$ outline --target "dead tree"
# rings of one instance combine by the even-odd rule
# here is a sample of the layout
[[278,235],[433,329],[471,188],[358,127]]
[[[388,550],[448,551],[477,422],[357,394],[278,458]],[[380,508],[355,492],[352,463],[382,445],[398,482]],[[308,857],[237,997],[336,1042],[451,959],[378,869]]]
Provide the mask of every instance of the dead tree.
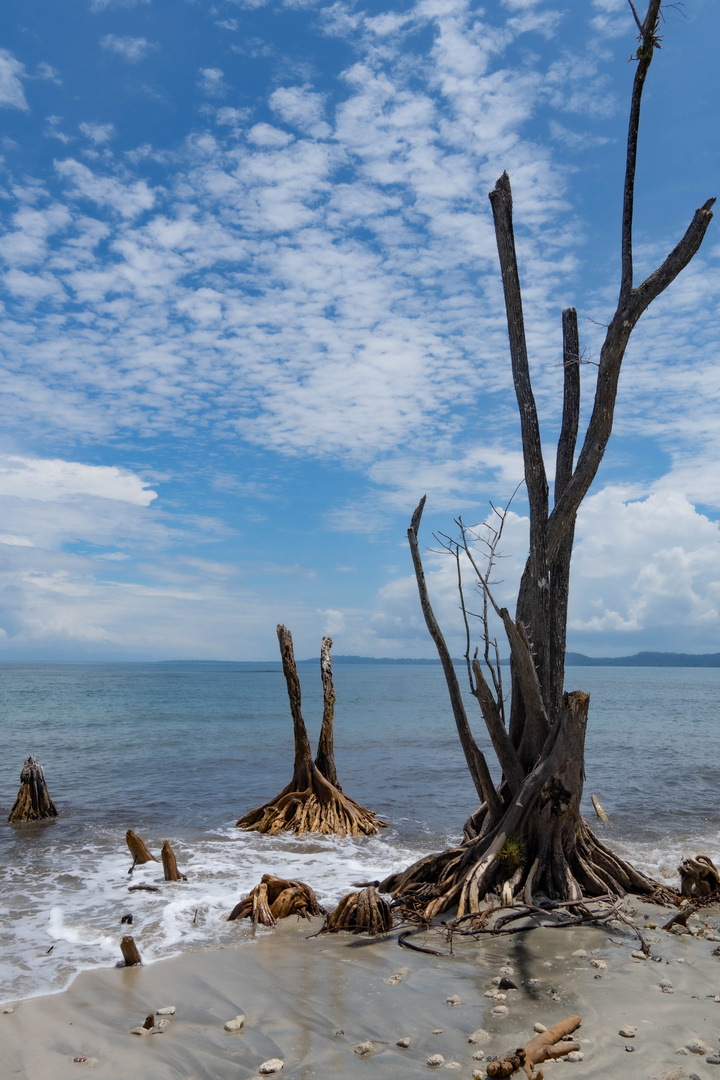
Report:
[[33,821],[53,818],[57,816],[57,810],[49,795],[44,776],[44,770],[33,753],[25,760],[20,776],[21,786],[7,821],[12,823]]
[[259,884],[252,889],[248,896],[236,905],[228,917],[228,922],[251,917],[254,929],[258,923],[267,926],[274,926],[279,919],[285,918],[293,914],[307,919],[311,917],[325,914],[325,909],[319,904],[312,888],[304,882],[282,879],[270,874],[264,874]]
[[[614,854],[593,834],[578,812],[584,779],[584,747],[589,698],[584,692],[563,693],[570,565],[577,512],[594,479],[611,435],[620,369],[631,332],[648,306],[671,284],[698,251],[711,220],[712,198],[697,210],[683,238],[655,271],[638,284],[634,283],[632,230],[636,158],[641,100],[645,79],[658,46],[661,0],[650,0],[643,21],[629,0],[639,32],[629,120],[621,233],[621,268],[619,298],[600,353],[593,408],[576,462],[575,453],[580,411],[580,352],[575,308],[563,310],[564,402],[555,468],[554,504],[551,510],[539,421],[530,378],[519,275],[514,242],[510,180],[504,172],[490,196],[505,299],[513,380],[518,405],[529,512],[529,554],[519,587],[515,617],[494,604],[488,576],[478,570],[478,582],[484,602],[494,608],[509,642],[511,657],[511,691],[509,715],[506,722],[499,663],[491,654],[487,618],[481,631],[485,639],[484,657],[467,655],[470,689],[477,700],[502,771],[500,784],[494,786],[485,757],[473,737],[449,650],[431,607],[417,538],[425,497],[415,511],[408,534],[423,613],[442,663],[458,733],[481,806],[465,825],[464,842],[455,849],[431,855],[381,884],[397,898],[405,895],[417,915],[419,900],[426,920],[458,904],[460,915],[476,911],[490,890],[531,901],[534,890],[562,900],[630,891],[651,894],[657,885]],[[475,555],[472,539],[460,520],[461,536],[447,545],[458,560],[461,607],[468,623],[462,588],[461,564]]]
[[277,625],[277,631],[294,728],[295,756],[293,776],[289,785],[275,798],[244,815],[237,823],[238,828],[272,834],[289,830],[297,834],[316,832],[341,835],[358,834],[373,835],[386,825],[371,811],[366,809],[343,793],[337,781],[334,758],[333,739],[334,692],[330,660],[331,638],[323,638],[321,664],[324,692],[324,712],[317,758],[313,763],[311,748],[301,710],[301,691],[294,658],[291,632],[285,626]]

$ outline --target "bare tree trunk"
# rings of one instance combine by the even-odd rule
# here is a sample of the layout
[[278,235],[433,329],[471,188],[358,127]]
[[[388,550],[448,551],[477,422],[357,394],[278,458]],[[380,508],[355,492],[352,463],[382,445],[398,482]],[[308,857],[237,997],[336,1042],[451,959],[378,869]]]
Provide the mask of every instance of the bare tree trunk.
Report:
[[[291,633],[284,625],[278,625],[277,631],[294,729],[295,753],[293,777],[290,783],[277,797],[244,815],[236,825],[245,830],[273,834],[288,830],[300,834],[315,832],[340,835],[355,834],[373,835],[386,825],[376,815],[347,796],[323,774],[313,761],[311,748],[301,710],[301,691],[295,663]],[[327,666],[323,671],[325,706],[320,751],[329,749],[331,762],[334,770],[332,730],[334,696],[331,675]],[[330,639],[325,638],[323,644],[329,665]]]
[[333,683],[331,655],[332,639],[328,637],[323,637],[321,647],[321,673],[323,688],[323,700],[324,704],[322,724],[315,763],[316,767],[333,786],[342,791],[337,775],[334,753],[333,727],[334,723],[334,709],[336,697]]

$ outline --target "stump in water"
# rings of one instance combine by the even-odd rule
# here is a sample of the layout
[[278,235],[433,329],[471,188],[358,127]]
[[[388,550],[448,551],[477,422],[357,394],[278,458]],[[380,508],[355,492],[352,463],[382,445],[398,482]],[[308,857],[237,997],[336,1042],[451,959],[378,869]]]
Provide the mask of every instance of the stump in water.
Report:
[[180,880],[187,881],[186,875],[180,873],[178,869],[175,855],[169,842],[165,840],[161,852],[161,856],[164,873],[164,879],[167,881],[178,881]]
[[121,941],[120,946],[125,966],[133,966],[143,964],[140,955],[133,937],[128,935],[123,937]]
[[228,921],[233,921],[247,917],[252,919],[254,928],[259,923],[266,926],[275,925],[279,919],[285,918],[292,914],[307,918],[311,916],[325,914],[325,909],[320,906],[311,887],[304,882],[282,879],[266,873],[245,899],[238,903],[228,917]]
[[340,835],[355,834],[374,835],[386,823],[343,793],[337,781],[333,745],[333,717],[335,696],[332,680],[330,656],[331,638],[323,638],[321,664],[324,692],[324,713],[317,758],[314,763],[301,708],[301,691],[294,658],[291,632],[284,626],[278,624],[277,631],[294,728],[295,756],[293,777],[290,783],[278,796],[243,816],[236,825],[243,830],[274,834],[288,830],[300,834],[315,832]]
[[343,897],[336,908],[327,918],[321,932],[334,933],[340,931],[349,931],[356,934],[365,933],[372,935],[392,929],[392,916],[388,902],[378,895],[374,886],[369,886],[358,892],[352,892]]
[[128,830],[126,834],[126,841],[131,854],[133,857],[133,863],[128,873],[132,873],[136,865],[140,865],[152,861],[157,861],[140,837],[131,830]]
[[21,787],[8,819],[12,823],[49,819],[57,816],[57,811],[49,795],[44,776],[44,770],[33,753],[25,761],[20,775]]

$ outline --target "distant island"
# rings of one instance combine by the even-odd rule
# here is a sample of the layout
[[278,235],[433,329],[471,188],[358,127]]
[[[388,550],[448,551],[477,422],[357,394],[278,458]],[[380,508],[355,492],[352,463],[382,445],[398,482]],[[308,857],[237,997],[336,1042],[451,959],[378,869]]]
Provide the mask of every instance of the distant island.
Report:
[[[567,651],[565,661],[567,666],[607,666],[630,667],[720,667],[720,653],[700,654],[643,651],[629,656],[611,657],[590,657],[580,653]],[[439,658],[379,658],[351,655],[338,655],[333,657],[333,663],[340,664],[365,665],[436,665],[440,663]],[[319,663],[319,658],[310,658],[298,662],[302,664]],[[463,660],[454,657],[454,664],[464,664]],[[500,662],[505,665],[509,663],[509,659],[504,659]]]

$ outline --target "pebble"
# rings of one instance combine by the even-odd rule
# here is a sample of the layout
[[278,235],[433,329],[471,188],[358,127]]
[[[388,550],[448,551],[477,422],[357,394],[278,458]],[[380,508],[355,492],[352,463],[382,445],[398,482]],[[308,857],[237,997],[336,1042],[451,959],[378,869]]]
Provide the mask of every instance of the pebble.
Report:
[[490,1034],[483,1029],[478,1029],[469,1036],[466,1041],[470,1044],[477,1044],[489,1042],[491,1038]]
[[456,1061],[446,1062],[443,1068],[451,1070],[458,1070],[462,1068],[462,1064]]
[[472,1074],[473,1080],[485,1080],[486,1075],[483,1070],[479,1069],[480,1070],[474,1070]]
[[354,1047],[354,1053],[358,1056],[366,1056],[372,1053],[373,1049],[373,1045],[371,1041],[366,1041],[359,1044]]
[[436,1068],[444,1065],[445,1061],[444,1057],[440,1054],[431,1055],[428,1059],[426,1063],[428,1067],[432,1068]]
[[545,1025],[540,1022],[535,1022],[533,1029],[536,1033],[543,1033],[548,1030]]
[[501,1002],[507,1000],[507,995],[495,989],[490,989],[484,993],[484,997]]
[[563,1058],[564,1061],[571,1062],[580,1062],[584,1060],[584,1055],[582,1051],[572,1051]]
[[706,1057],[706,1063],[716,1065],[720,1065],[720,1054],[713,1054]]
[[626,1038],[634,1038],[638,1030],[638,1026],[628,1025],[619,1029],[619,1035]]
[[398,973],[384,980],[387,985],[393,986],[398,985],[402,982],[402,977]]
[[148,1029],[142,1026],[141,1026],[130,1029],[130,1033],[141,1036],[145,1036],[149,1033]]
[[496,1005],[491,1011],[493,1016],[504,1016],[508,1014],[509,1010],[507,1006],[501,1005]]
[[437,1035],[441,1034],[443,1033],[443,1029],[433,1029],[432,1034]]
[[586,950],[582,949],[578,949],[573,952],[571,956],[578,958],[586,958],[588,954]]
[[175,1014],[176,1010],[176,1006],[166,1006],[156,1010],[156,1014],[159,1016],[171,1016]]
[[239,1013],[236,1017],[228,1021],[224,1025],[224,1030],[231,1032],[236,1032],[242,1029],[245,1021],[245,1016]]
[[485,1053],[482,1049],[477,1051],[472,1054],[472,1059],[476,1061],[480,1061],[484,1059]]
[[657,929],[657,924],[651,921],[650,921],[645,924],[645,929],[652,930],[653,930]]
[[607,964],[604,960],[598,959],[591,959],[589,965],[599,970],[607,970]]
[[524,985],[531,988],[539,985],[540,981],[539,979],[533,979],[528,979],[524,981]]
[[274,1058],[267,1061],[260,1065],[258,1072],[262,1075],[270,1075],[282,1071],[284,1067],[284,1061],[278,1058]]
[[701,1040],[690,1040],[685,1046],[688,1051],[692,1054],[701,1055],[705,1055],[711,1053],[711,1048],[707,1047]]
[[3,1009],[3,1014],[11,1014],[15,1011],[13,1007],[8,1007]]
[[677,1048],[675,1052],[677,1055],[689,1056],[690,1052],[685,1046]]
[[410,1037],[404,1037],[397,1041],[396,1045],[400,1048],[406,1049],[410,1047],[412,1041]]
[[165,1031],[169,1027],[171,1023],[170,1019],[165,1017],[158,1020],[152,1029],[150,1029],[151,1033],[160,1033]]
[[666,979],[662,979],[659,984],[660,988],[663,993],[670,994],[674,993],[674,989],[673,985],[671,981]]
[[646,954],[639,950],[633,950],[631,955],[634,960],[646,960],[647,958]]
[[709,930],[711,931],[706,931],[705,936],[706,940],[716,942],[720,941],[720,934],[713,930]]
[[[720,1003],[720,995],[715,995],[714,999],[713,999],[716,1003]],[[11,1012],[13,1010],[4,1010],[7,1012]]]
[[452,1007],[459,1006],[461,1003],[461,999],[456,994],[445,999],[445,1005]]

